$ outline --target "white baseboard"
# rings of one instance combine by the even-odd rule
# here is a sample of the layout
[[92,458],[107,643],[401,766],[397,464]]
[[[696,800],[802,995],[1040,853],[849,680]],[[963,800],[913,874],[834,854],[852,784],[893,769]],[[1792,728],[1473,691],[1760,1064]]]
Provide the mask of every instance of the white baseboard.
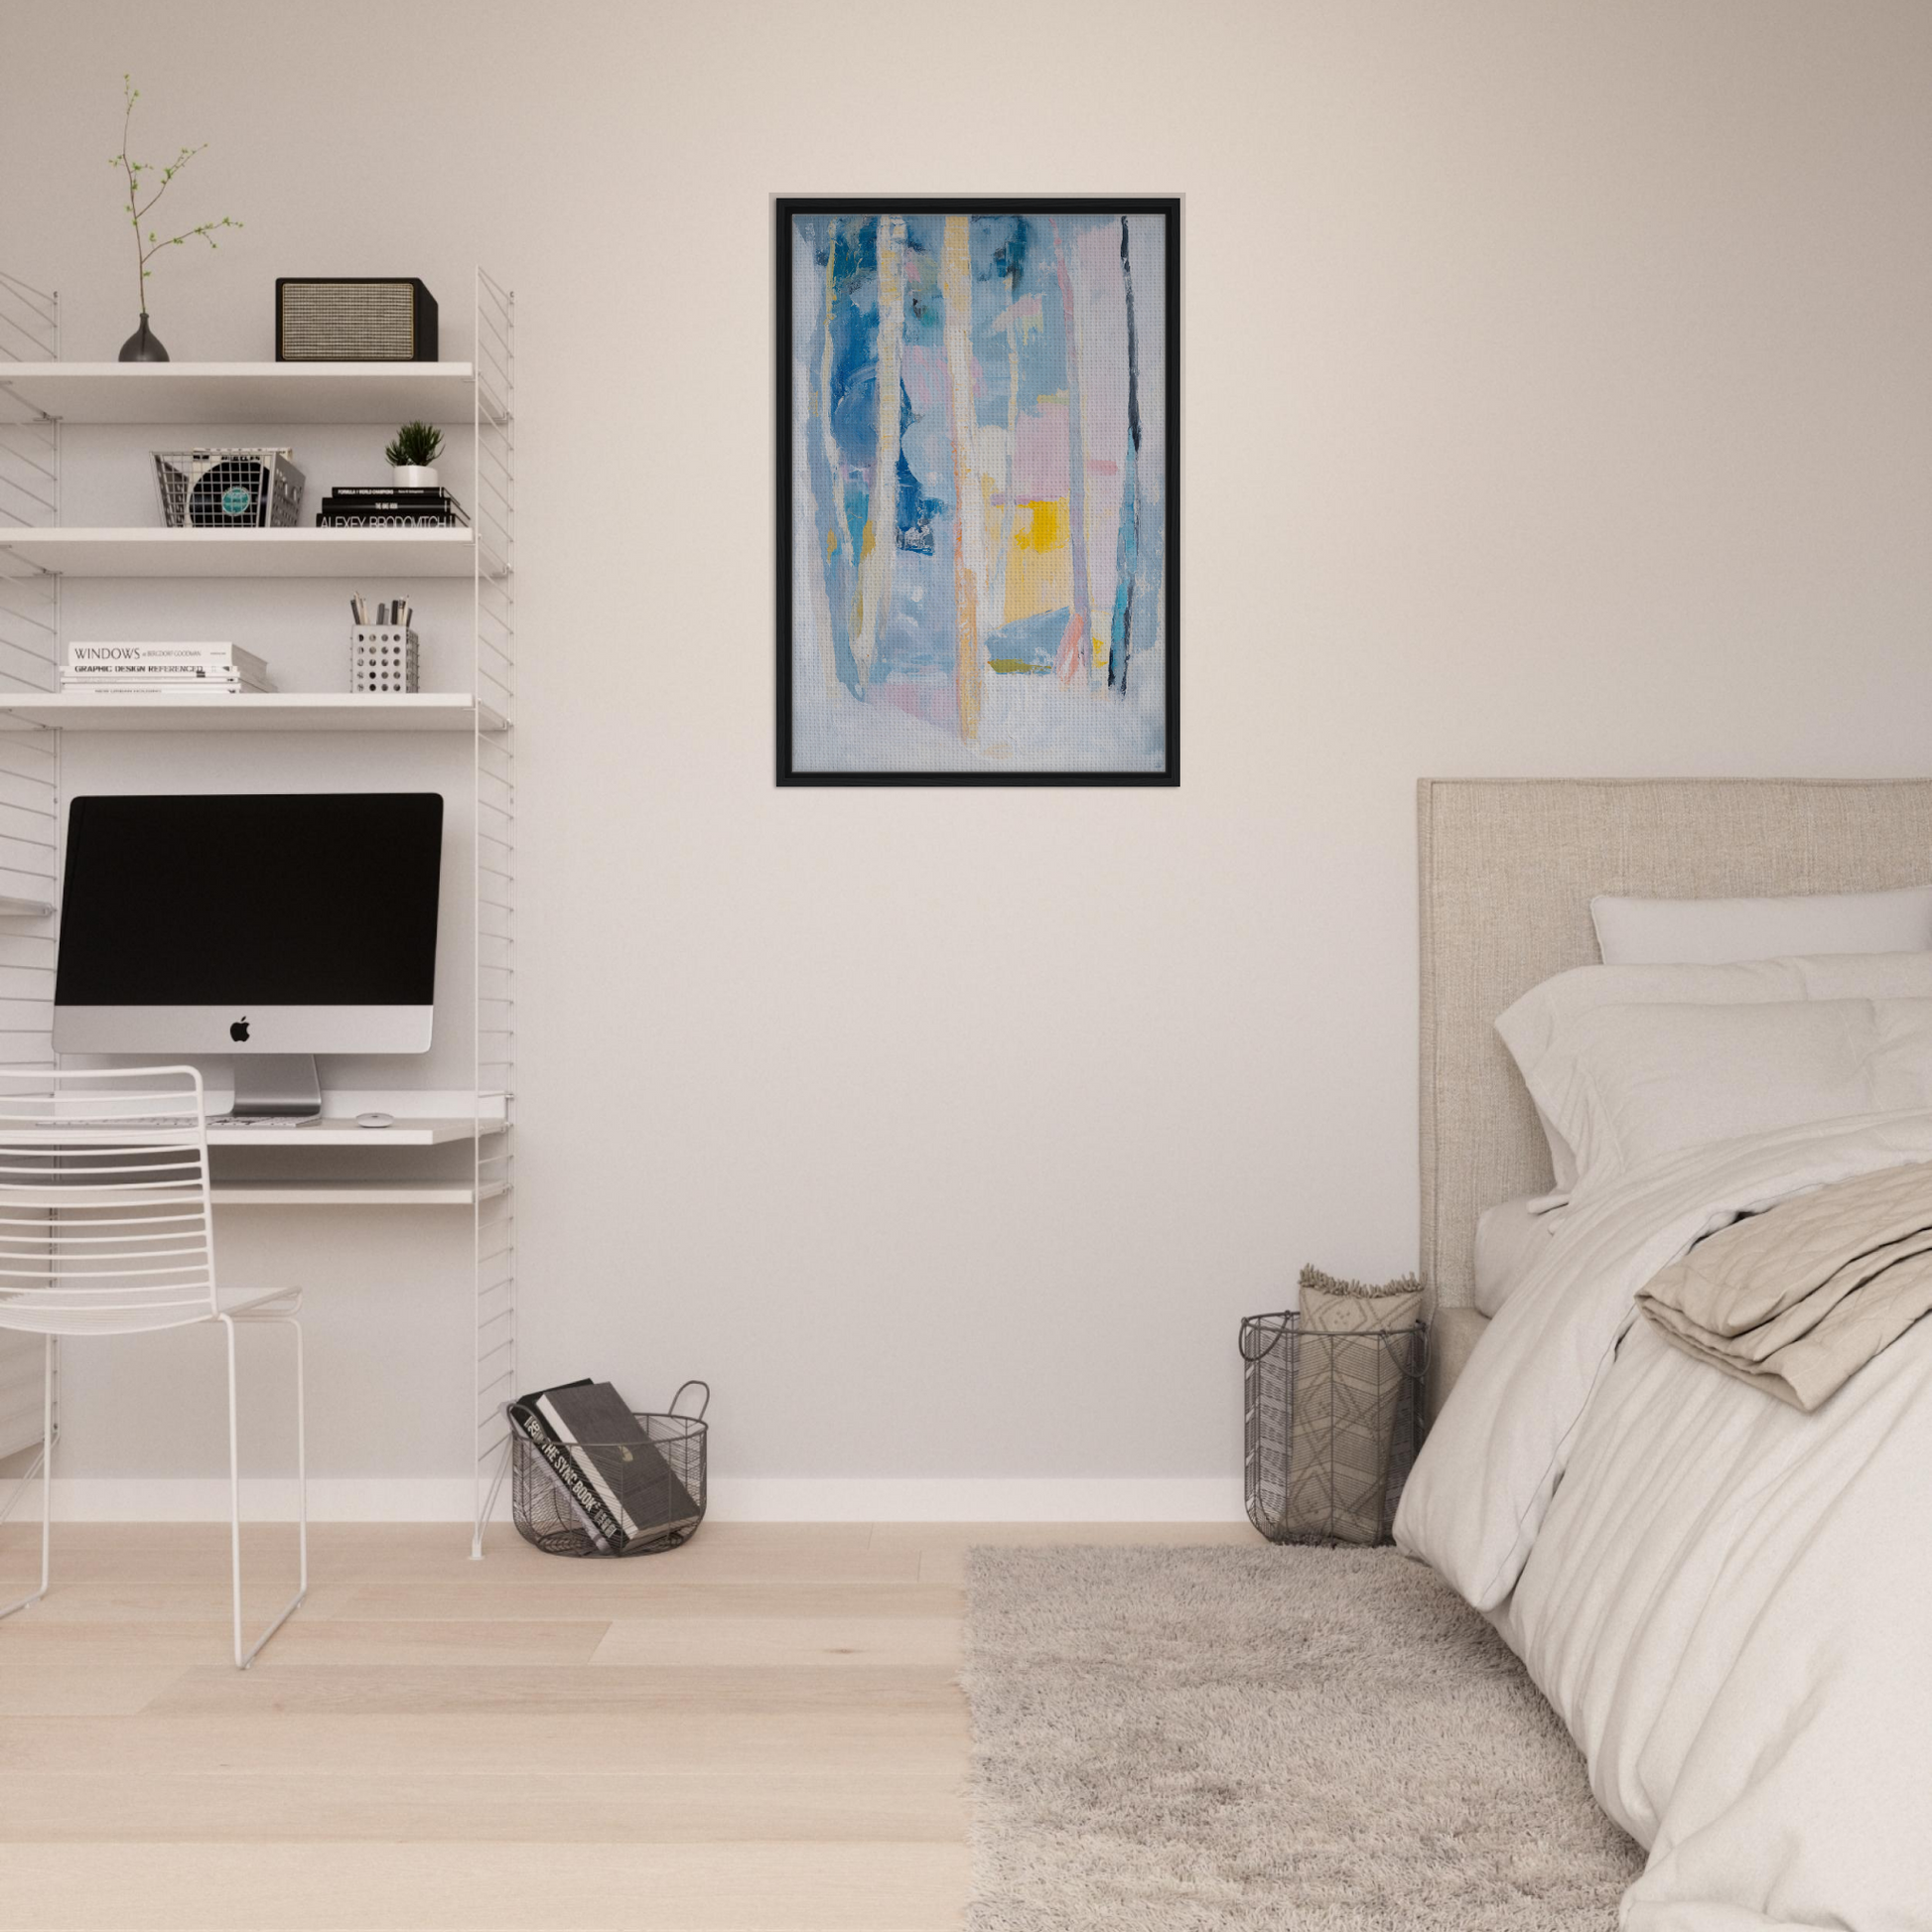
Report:
[[999,1522],[1215,1522],[1243,1520],[1242,1480],[1230,1478],[720,1478],[713,1486],[711,1510],[718,1520],[753,1521]]
[[[880,1521],[936,1522],[1233,1522],[1244,1515],[1240,1479],[1224,1478],[848,1478],[718,1477],[711,1483],[710,1516],[718,1522]],[[228,1487],[221,1478],[56,1478],[55,1515],[63,1521],[164,1522],[224,1521],[228,1511]],[[310,1482],[310,1517],[317,1522],[466,1522],[473,1519],[475,1489],[465,1478],[316,1478]],[[243,1480],[243,1515],[250,1520],[287,1520],[294,1512],[293,1483],[283,1478]],[[38,1487],[30,1487],[12,1511],[15,1524],[38,1514]],[[507,1517],[507,1496],[499,1495],[496,1515]],[[0,1506],[12,1486],[0,1483]]]

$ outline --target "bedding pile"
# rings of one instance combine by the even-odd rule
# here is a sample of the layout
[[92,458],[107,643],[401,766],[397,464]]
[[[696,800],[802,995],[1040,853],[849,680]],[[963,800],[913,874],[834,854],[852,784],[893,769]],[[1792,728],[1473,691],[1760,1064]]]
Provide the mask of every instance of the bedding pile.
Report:
[[[1824,1294],[1852,1251],[1898,1243],[1927,1187],[1932,1111],[1917,1109],[1797,1124],[1646,1156],[1569,1204],[1547,1251],[1502,1306],[1442,1412],[1405,1490],[1395,1536],[1492,1618],[1584,1748],[1597,1800],[1651,1855],[1620,1908],[1622,1932],[1763,1932],[1796,1926],[1846,1932],[1932,1932],[1932,1320],[1911,1324],[1811,1413],[1667,1342],[1638,1298],[1708,1235],[1772,1250],[1809,1218],[1837,1225],[1809,1269],[1783,1249],[1776,1277],[1748,1276],[1740,1250],[1737,1281],[1785,1313]],[[1726,1312],[1688,1279],[1652,1299],[1746,1332],[1742,1302]],[[1698,1266],[1722,1270],[1725,1249],[1708,1241]],[[1790,1357],[1804,1387],[1823,1386]]]
[[1676,1347],[1810,1413],[1932,1310],[1932,1165],[1912,1164],[1847,1180],[1800,1197],[1712,1235],[1653,1279],[1637,1298],[1640,1310]]

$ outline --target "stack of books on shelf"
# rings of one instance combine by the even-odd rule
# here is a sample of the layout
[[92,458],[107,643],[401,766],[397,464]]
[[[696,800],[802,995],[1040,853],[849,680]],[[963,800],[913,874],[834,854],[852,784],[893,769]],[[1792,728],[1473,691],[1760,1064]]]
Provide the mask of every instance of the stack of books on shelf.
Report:
[[273,691],[266,664],[258,655],[229,642],[73,642],[62,678],[62,691],[119,695],[168,693],[236,694]]
[[393,528],[468,526],[468,516],[451,492],[440,486],[413,486],[371,485],[367,486],[338,486],[326,495],[316,520],[319,527]]

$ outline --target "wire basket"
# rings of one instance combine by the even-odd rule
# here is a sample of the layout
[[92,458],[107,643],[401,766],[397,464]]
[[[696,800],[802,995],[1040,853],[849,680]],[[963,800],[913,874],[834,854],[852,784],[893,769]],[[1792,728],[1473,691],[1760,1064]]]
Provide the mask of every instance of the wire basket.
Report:
[[1261,1534],[1280,1544],[1389,1543],[1401,1490],[1421,1446],[1426,1326],[1420,1323],[1407,1329],[1332,1333],[1304,1331],[1296,1310],[1245,1317],[1239,1329],[1245,1388],[1245,1497],[1248,1517]]
[[296,526],[306,480],[286,448],[207,448],[191,451],[157,451],[152,454],[164,527],[171,528],[263,528]]
[[[694,1380],[681,1385],[665,1413],[632,1412],[661,1462],[657,1465],[630,1459],[635,1445],[569,1445],[571,1449],[596,1453],[599,1470],[616,1474],[612,1491],[621,1514],[636,1525],[618,1548],[598,1536],[541,1450],[511,1424],[511,1516],[522,1538],[547,1553],[565,1557],[633,1556],[661,1553],[681,1546],[694,1534],[706,1511],[708,1384]],[[696,1416],[678,1415],[676,1406],[694,1386],[704,1393]],[[664,1481],[663,1465],[667,1465],[672,1481]]]

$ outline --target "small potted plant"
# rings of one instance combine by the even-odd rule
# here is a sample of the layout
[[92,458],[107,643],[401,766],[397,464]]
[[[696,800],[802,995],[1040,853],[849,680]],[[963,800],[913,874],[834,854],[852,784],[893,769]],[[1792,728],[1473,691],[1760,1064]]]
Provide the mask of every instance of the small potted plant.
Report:
[[384,453],[384,460],[391,465],[394,483],[399,487],[435,487],[438,483],[438,473],[434,465],[444,443],[440,430],[425,422],[413,421],[401,426]]

